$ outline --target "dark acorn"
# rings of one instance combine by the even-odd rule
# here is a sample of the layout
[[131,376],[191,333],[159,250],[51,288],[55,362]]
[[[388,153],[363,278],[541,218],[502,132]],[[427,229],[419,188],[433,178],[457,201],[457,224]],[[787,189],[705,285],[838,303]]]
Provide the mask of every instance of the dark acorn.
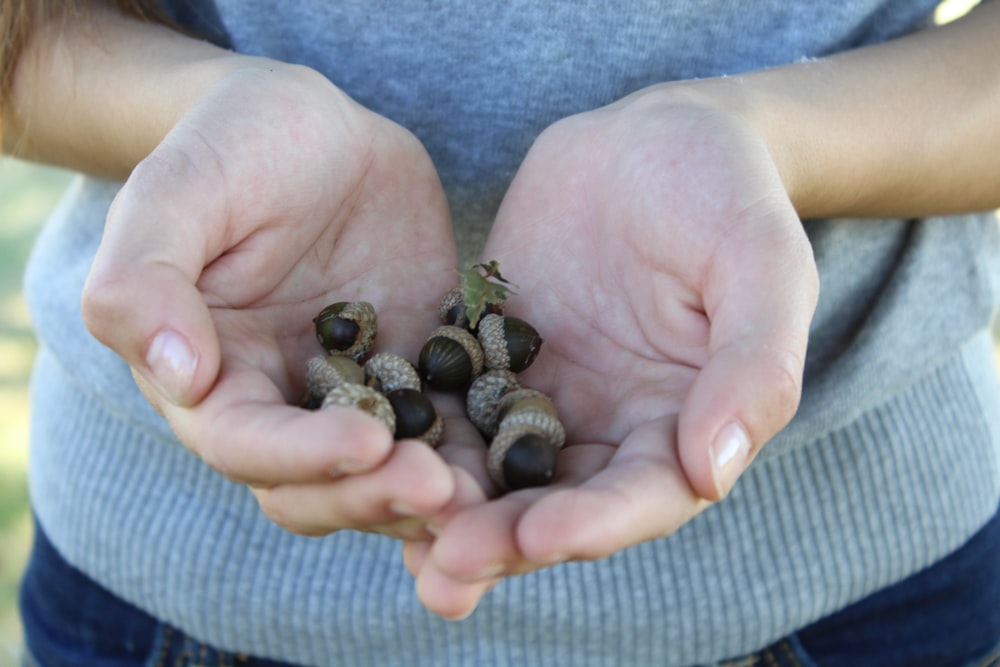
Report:
[[348,304],[347,302],[338,302],[324,308],[314,320],[317,338],[326,351],[343,351],[349,349],[357,340],[360,329],[359,323],[339,316]]
[[479,326],[478,338],[484,350],[487,368],[505,368],[516,373],[522,372],[532,364],[537,356],[543,341],[535,328],[526,321],[516,317],[491,314],[482,319]]
[[418,362],[418,370],[421,377],[431,388],[441,391],[464,391],[483,368],[483,351],[475,337],[470,333],[460,327],[445,325],[434,330],[421,350]]
[[462,344],[452,339],[443,337],[434,337],[426,342],[419,355],[418,367],[421,377],[433,389],[447,392],[464,390],[472,380],[473,372],[473,363]]
[[338,302],[324,308],[314,320],[317,338],[322,346],[332,355],[349,357],[360,363],[368,354],[371,349],[377,333],[377,316],[372,303],[361,301],[353,302]]
[[552,446],[542,434],[526,433],[509,446],[505,454],[502,465],[504,480],[510,490],[548,485],[555,475],[558,449]]
[[428,397],[418,390],[407,388],[387,392],[386,397],[390,403],[396,416],[396,427],[394,435],[396,439],[411,438],[419,438],[429,431],[438,417],[435,407]]

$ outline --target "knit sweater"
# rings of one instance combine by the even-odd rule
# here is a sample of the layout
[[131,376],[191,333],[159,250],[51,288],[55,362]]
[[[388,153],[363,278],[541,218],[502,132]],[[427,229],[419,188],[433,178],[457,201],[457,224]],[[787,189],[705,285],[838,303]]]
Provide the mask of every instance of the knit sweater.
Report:
[[[31,496],[39,521],[64,557],[116,594],[189,634],[222,648],[315,666],[456,665],[694,665],[747,653],[925,567],[958,547],[992,515],[1000,498],[1000,392],[993,367],[989,328],[997,298],[1000,240],[992,214],[916,220],[815,220],[805,222],[820,273],[821,297],[811,329],[802,404],[793,422],[765,447],[728,496],[668,537],[644,543],[597,562],[569,563],[503,581],[466,621],[446,622],[420,607],[397,541],[351,530],[313,539],[289,534],[263,517],[250,491],[214,472],[183,447],[137,391],[126,364],[87,333],[80,316],[79,297],[118,183],[79,178],[41,234],[26,276],[26,291],[41,345],[32,385]],[[516,167],[541,129],[562,116],[597,107],[654,82],[734,73],[824,55],[919,30],[934,6],[932,0],[852,0],[836,3],[674,1],[429,2],[218,0],[215,4],[178,3],[177,17],[199,25],[239,51],[311,65],[368,107],[410,128],[425,144],[441,174],[465,258],[474,257]]]

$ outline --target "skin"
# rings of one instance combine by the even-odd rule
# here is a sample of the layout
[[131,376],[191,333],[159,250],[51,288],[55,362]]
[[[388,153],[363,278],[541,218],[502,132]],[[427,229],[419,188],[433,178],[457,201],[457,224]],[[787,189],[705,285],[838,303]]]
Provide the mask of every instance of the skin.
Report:
[[[986,64],[999,61],[1000,4],[993,2],[953,25],[839,56],[736,77],[653,86],[609,106],[559,121],[541,135],[525,159],[502,205],[484,254],[522,287],[511,313],[540,324],[547,344],[524,380],[552,396],[570,432],[555,485],[497,497],[485,473],[482,444],[456,402],[437,398],[449,421],[449,440],[436,455],[414,441],[397,444],[372,420],[347,410],[309,414],[287,405],[302,387],[296,377],[315,347],[309,321],[328,302],[364,297],[379,308],[380,345],[415,360],[422,334],[435,326],[436,299],[453,285],[456,259],[444,195],[424,149],[406,130],[360,107],[311,70],[234,54],[103,11],[65,27],[62,39],[35,38],[26,53],[3,115],[8,151],[98,174],[129,178],[109,214],[106,234],[83,295],[84,318],[92,333],[130,363],[145,394],[190,449],[227,477],[251,487],[266,515],[288,530],[313,535],[351,527],[399,536],[422,603],[445,618],[465,617],[501,578],[569,560],[600,558],[645,540],[666,536],[725,495],[764,443],[788,423],[798,406],[809,324],[819,294],[816,270],[800,218],[835,215],[904,216],[995,208],[1000,202],[995,176],[1000,168],[1000,74]],[[107,90],[132,90],[122,102]]]

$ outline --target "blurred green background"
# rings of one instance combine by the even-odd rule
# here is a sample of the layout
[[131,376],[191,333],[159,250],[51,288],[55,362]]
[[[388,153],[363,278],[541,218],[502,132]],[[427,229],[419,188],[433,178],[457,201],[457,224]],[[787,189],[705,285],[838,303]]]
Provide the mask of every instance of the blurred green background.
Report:
[[63,171],[0,158],[0,667],[13,667],[20,642],[20,628],[16,611],[16,594],[18,582],[30,546],[31,524],[25,475],[27,458],[28,400],[26,389],[35,348],[35,343],[21,289],[21,279],[24,266],[40,225],[70,181],[71,175]]

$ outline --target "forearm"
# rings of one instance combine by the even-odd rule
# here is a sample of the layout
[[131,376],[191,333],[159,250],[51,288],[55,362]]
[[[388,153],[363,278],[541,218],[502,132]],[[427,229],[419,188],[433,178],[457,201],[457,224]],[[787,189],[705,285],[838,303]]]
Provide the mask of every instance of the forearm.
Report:
[[274,66],[268,61],[240,56],[161,26],[130,19],[112,10],[95,7],[40,28],[32,35],[18,61],[9,97],[3,101],[3,151],[25,158],[64,166],[100,176],[123,178],[153,149],[199,95],[221,77],[238,68]]
[[1000,2],[989,2],[954,23],[876,46],[863,48],[830,57],[724,79],[709,80],[694,87],[720,105],[748,119],[764,138],[799,214],[802,218],[846,215],[903,217],[1000,208],[1000,38]]

